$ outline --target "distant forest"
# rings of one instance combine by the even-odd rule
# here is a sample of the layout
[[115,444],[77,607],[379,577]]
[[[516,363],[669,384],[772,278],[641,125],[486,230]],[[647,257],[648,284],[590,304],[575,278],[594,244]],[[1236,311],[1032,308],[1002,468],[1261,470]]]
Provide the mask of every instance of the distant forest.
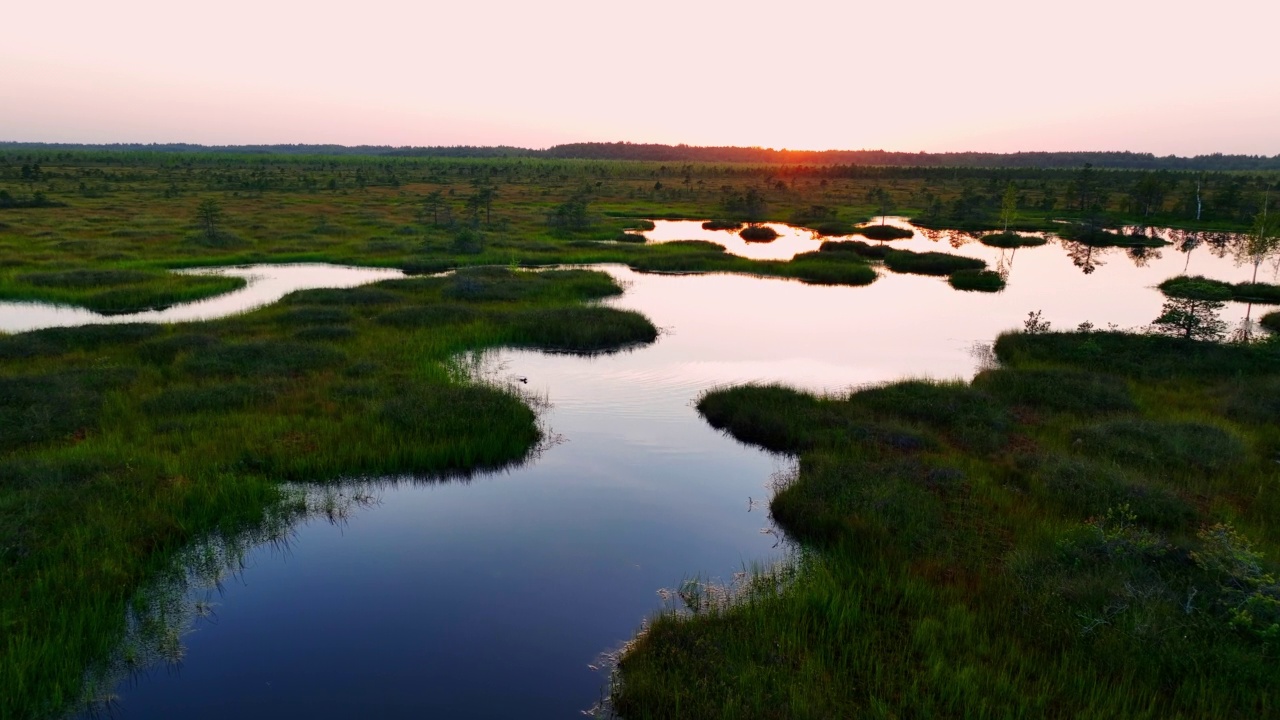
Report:
[[658,161],[672,162],[882,166],[911,167],[1065,168],[1089,164],[1099,168],[1164,170],[1245,171],[1280,170],[1280,156],[1215,154],[1184,157],[1128,152],[1044,152],[984,153],[978,152],[916,153],[875,150],[841,150],[809,151],[745,147],[712,147],[627,143],[578,143],[559,145],[542,150],[503,146],[444,146],[420,147],[317,145],[298,144],[211,146],[181,143],[155,144],[81,144],[0,142],[0,151],[58,152],[63,151],[105,151],[253,154],[378,156],[464,158],[541,158]]

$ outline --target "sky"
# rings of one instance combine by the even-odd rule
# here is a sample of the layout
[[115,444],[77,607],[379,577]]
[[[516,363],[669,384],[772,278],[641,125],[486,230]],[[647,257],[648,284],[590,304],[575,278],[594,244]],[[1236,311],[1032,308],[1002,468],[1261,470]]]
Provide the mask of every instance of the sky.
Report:
[[565,142],[621,141],[811,149],[881,149],[907,151],[1127,150],[1186,156],[1211,152],[1280,155],[1280,3],[1275,0],[1071,0],[885,0],[871,2],[649,0],[629,3],[594,0],[491,1],[169,0],[42,0],[10,3],[0,48],[0,140],[62,142],[318,143],[412,145],[510,145],[539,148]]

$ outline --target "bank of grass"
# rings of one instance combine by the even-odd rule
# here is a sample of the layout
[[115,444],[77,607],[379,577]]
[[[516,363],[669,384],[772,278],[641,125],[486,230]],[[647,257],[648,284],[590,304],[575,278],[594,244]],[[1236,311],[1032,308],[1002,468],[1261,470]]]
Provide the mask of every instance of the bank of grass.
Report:
[[175,273],[157,269],[102,267],[87,266],[68,269],[26,269],[0,274],[0,299],[49,303],[82,307],[103,314],[122,314],[162,308],[175,304],[203,299],[245,287],[244,278],[213,275]]
[[873,240],[884,241],[888,241],[911,238],[915,234],[912,230],[895,226],[879,224],[881,225],[870,225],[854,228],[853,233],[858,234]]
[[1280,508],[1273,460],[1280,454],[1274,411],[1280,407],[1280,369],[1275,346],[1225,346],[1115,333],[1005,334],[995,346],[1004,367],[983,372],[972,382],[906,381],[822,398],[779,386],[748,385],[708,392],[697,404],[707,421],[743,441],[799,456],[799,474],[770,503],[774,520],[806,549],[797,562],[713,595],[730,601],[703,602],[698,595],[654,619],[621,657],[612,706],[622,717],[993,717],[1253,718],[1276,713],[1280,686],[1273,662],[1280,649],[1280,585],[1276,579],[1280,534],[1273,520]]
[[778,236],[778,232],[771,227],[764,225],[750,225],[741,229],[738,234],[744,240],[751,242],[769,242],[775,240]]
[[1162,247],[1168,245],[1168,242],[1157,237],[1140,234],[1125,234],[1087,223],[1069,223],[1057,227],[1056,233],[1063,238],[1095,247]]
[[979,242],[989,246],[1003,248],[1036,247],[1048,243],[1045,237],[1037,235],[1025,235],[1010,231],[982,235]]
[[987,270],[962,269],[951,273],[948,277],[949,284],[956,290],[986,292],[997,292],[1004,289],[1006,285],[1006,281],[999,273]]
[[86,669],[104,661],[122,636],[127,607],[136,588],[187,544],[206,533],[251,526],[280,499],[279,483],[391,474],[430,477],[500,467],[526,458],[542,437],[535,413],[514,390],[473,383],[454,368],[451,359],[463,351],[502,346],[534,347],[556,352],[592,353],[613,351],[655,339],[654,325],[636,313],[582,303],[622,291],[606,273],[582,270],[531,272],[487,267],[446,276],[389,281],[354,289],[297,291],[278,304],[238,317],[195,325],[127,325],[53,329],[0,337],[0,611],[4,662],[0,664],[0,716],[11,718],[55,717],[79,701]]
[[1200,300],[1228,298],[1235,301],[1263,304],[1280,304],[1280,285],[1248,282],[1231,283],[1198,276],[1189,276],[1181,275],[1165,280],[1157,287],[1168,297]]

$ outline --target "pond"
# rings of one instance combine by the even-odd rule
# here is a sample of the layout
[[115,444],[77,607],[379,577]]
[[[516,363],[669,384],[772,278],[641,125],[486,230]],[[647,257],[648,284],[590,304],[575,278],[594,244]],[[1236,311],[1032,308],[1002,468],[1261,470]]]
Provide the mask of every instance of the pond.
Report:
[[173,323],[209,320],[245,312],[277,301],[289,292],[312,288],[343,288],[405,276],[397,269],[350,267],[317,263],[298,264],[267,264],[182,270],[176,272],[195,274],[214,274],[246,278],[247,285],[241,289],[196,302],[179,304],[164,309],[126,314],[104,315],[81,308],[43,303],[0,301],[0,332],[14,333],[46,327],[63,327],[90,324],[149,322]]
[[[598,657],[630,638],[662,603],[656,591],[694,576],[730,581],[736,573],[783,558],[786,551],[767,518],[768,484],[791,470],[791,461],[736,442],[701,421],[692,403],[708,387],[751,381],[775,381],[828,392],[906,377],[970,378],[983,361],[981,347],[1037,309],[1056,326],[1143,327],[1159,313],[1162,297],[1153,285],[1184,270],[1224,280],[1247,280],[1250,271],[1201,247],[1187,256],[1171,246],[1136,257],[1122,248],[1080,252],[1063,241],[1014,252],[988,248],[967,235],[919,232],[894,247],[938,249],[981,257],[1009,271],[1009,288],[998,294],[956,292],[939,278],[887,273],[867,288],[834,287],[733,275],[644,275],[616,265],[604,268],[628,287],[611,305],[645,312],[664,332],[654,345],[627,353],[591,358],[503,350],[465,359],[479,378],[516,385],[545,405],[541,421],[555,440],[527,465],[453,481],[428,482],[389,478],[346,489],[366,499],[335,523],[323,512],[293,526],[285,541],[252,547],[218,588],[188,591],[184,602],[202,609],[184,638],[180,664],[157,664],[115,686],[112,712],[122,718],[417,717],[576,717],[600,698],[605,681]],[[1232,304],[1228,319],[1239,323],[1246,308]],[[655,232],[684,233],[661,222]]]

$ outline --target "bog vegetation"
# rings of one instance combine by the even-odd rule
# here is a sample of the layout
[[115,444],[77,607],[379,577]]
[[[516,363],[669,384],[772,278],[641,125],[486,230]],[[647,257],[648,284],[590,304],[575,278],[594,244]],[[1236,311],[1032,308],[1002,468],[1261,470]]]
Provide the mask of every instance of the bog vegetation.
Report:
[[[389,473],[463,473],[520,461],[540,442],[535,413],[517,392],[471,383],[450,360],[465,350],[505,345],[584,353],[611,352],[655,339],[648,319],[591,302],[621,291],[606,274],[584,270],[525,271],[546,265],[620,263],[648,272],[734,272],[828,284],[865,285],[884,270],[944,276],[959,290],[998,291],[1005,280],[976,259],[895,249],[892,242],[833,241],[789,261],[753,261],[706,242],[642,243],[643,218],[715,218],[714,227],[737,230],[792,220],[823,234],[843,234],[879,215],[902,213],[929,227],[1002,231],[993,244],[1035,244],[1025,232],[1071,226],[1084,265],[1097,244],[1143,245],[1129,225],[1186,227],[1186,243],[1255,227],[1278,180],[1267,173],[895,167],[565,160],[514,154],[496,159],[73,151],[0,147],[0,298],[77,305],[109,314],[155,308],[227,292],[240,280],[167,271],[198,266],[299,260],[398,267],[417,277],[353,289],[304,291],[242,317],[178,327],[131,324],[43,330],[0,338],[0,717],[55,716],[80,699],[83,674],[116,647],[132,592],[198,536],[253,525],[280,503],[279,482]],[[708,394],[698,406],[711,422],[750,442],[801,456],[801,476],[774,500],[774,517],[813,553],[786,574],[758,579],[736,604],[658,621],[625,660],[615,703],[628,717],[727,716],[954,715],[991,707],[994,714],[1246,716],[1275,710],[1275,534],[1276,380],[1274,348],[1196,342],[1216,330],[1202,306],[1170,310],[1168,338],[1093,333],[1010,335],[997,345],[1007,365],[968,384],[909,382],[828,399],[774,387],[749,387]],[[1270,286],[1221,287],[1171,280],[1170,302],[1262,301]],[[897,229],[880,221],[863,227],[868,238]]]

